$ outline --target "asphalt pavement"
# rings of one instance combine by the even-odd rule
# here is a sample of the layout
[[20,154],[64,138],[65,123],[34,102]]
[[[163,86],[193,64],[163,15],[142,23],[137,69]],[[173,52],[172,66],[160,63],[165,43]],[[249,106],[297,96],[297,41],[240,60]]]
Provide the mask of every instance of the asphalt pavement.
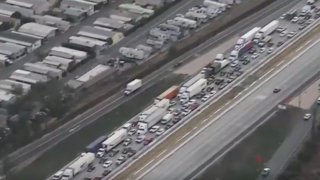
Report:
[[[188,142],[166,159],[157,163],[153,162],[152,163],[157,165],[141,175],[140,179],[152,179],[156,180],[165,179],[171,180],[176,179],[183,179],[189,174],[185,172],[193,172],[201,165],[206,163],[207,159],[218,153],[223,147],[229,143],[262,117],[267,112],[273,108],[307,80],[317,73],[320,67],[320,63],[318,60],[320,56],[317,52],[320,50],[320,43],[318,43],[310,48],[294,61],[294,62],[287,66],[275,76],[268,77],[262,84],[253,88],[248,96],[239,102],[232,105],[229,112],[218,119],[216,117],[212,117],[215,122],[202,131],[196,137],[192,137]],[[276,94],[272,93],[273,89],[277,87],[283,90]]]

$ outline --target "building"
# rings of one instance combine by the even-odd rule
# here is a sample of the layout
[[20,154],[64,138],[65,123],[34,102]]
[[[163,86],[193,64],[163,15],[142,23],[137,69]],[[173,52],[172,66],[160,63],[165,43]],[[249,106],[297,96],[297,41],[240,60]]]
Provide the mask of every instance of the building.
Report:
[[104,41],[106,41],[108,44],[113,45],[117,43],[123,39],[124,37],[123,33],[119,32],[108,31],[108,30],[101,28],[97,28],[88,26],[84,26],[77,34],[78,35],[92,38],[97,39]]
[[64,17],[69,21],[73,22],[77,22],[81,21],[87,17],[86,11],[85,13],[84,11],[74,8],[67,8],[69,9],[65,9],[63,13]]
[[4,90],[0,90],[0,103],[3,105],[13,103],[16,99],[16,95],[13,94],[9,92]]
[[34,63],[25,63],[24,65],[24,69],[28,71],[40,74],[47,76],[51,78],[61,79],[63,76],[63,71],[61,69],[53,68],[55,67],[50,67],[41,62],[38,62]]
[[46,25],[58,28],[59,30],[63,32],[68,30],[71,26],[70,22],[63,20],[62,18],[48,15],[41,16],[39,15],[35,15],[31,17],[37,22],[37,23]]
[[9,58],[11,59],[15,59],[19,57],[24,55],[26,52],[26,47],[24,47],[24,46],[11,43],[1,43],[0,41],[0,54],[4,55]]
[[108,46],[107,42],[87,37],[79,36],[73,36],[69,37],[69,43],[73,43],[89,47],[96,49],[103,49],[107,47]]
[[57,63],[61,64],[59,65],[59,69],[62,69],[64,71],[68,71],[72,69],[74,66],[75,68],[75,61],[73,59],[69,59],[61,57],[55,56],[48,56],[41,62],[49,64]]
[[33,37],[31,37],[24,35],[11,32],[6,31],[4,32],[0,32],[0,42],[5,42],[12,43],[24,46],[26,47],[28,52],[31,52],[40,47],[42,43],[41,44],[41,40]]
[[9,78],[9,79],[24,83],[31,84],[35,84],[43,82],[48,82],[49,80],[47,76],[38,74],[36,73],[32,73],[32,72],[19,69],[13,72]]
[[112,73],[111,68],[108,66],[102,65],[100,64],[98,65],[80,77],[75,80],[82,82],[84,87],[88,87],[96,83],[101,80],[106,78],[106,77]]
[[115,19],[107,18],[98,18],[93,24],[97,26],[99,26],[103,27],[108,28],[122,32],[125,32],[123,33],[130,31],[134,26],[132,24],[128,24],[123,21]]
[[17,6],[28,9],[32,9],[35,13],[36,14],[43,14],[49,11],[54,4],[55,4],[54,1],[38,0],[6,0],[6,3],[9,4],[16,6]]
[[11,17],[12,17],[14,13],[19,13],[21,16],[26,17],[28,18],[33,16],[35,14],[33,9],[30,9],[21,7],[8,4],[4,3],[0,3],[0,14],[9,14],[7,15],[11,14],[10,18]]
[[115,10],[110,10],[110,16],[108,16],[112,19],[123,21],[123,22],[133,24],[135,25],[140,23],[142,21],[143,17],[142,15],[135,13],[129,12],[124,10],[122,11],[117,10],[113,9]]
[[66,58],[70,59],[74,59],[76,64],[80,63],[87,59],[88,57],[88,53],[86,52],[73,49],[64,47],[62,46],[57,46],[55,47],[54,47],[50,50],[49,55],[51,55]]
[[166,1],[167,0],[135,0],[135,3],[138,5],[145,6],[149,5],[159,7],[163,6]]
[[19,32],[30,34],[34,36],[38,36],[42,38],[43,39],[47,39],[51,38],[55,36],[57,31],[57,28],[49,26],[36,23],[31,22],[29,23],[24,24],[18,29],[18,33]]
[[24,83],[11,80],[7,79],[3,80],[0,80],[0,89],[7,91],[13,91],[16,87],[17,89],[17,87],[22,89],[22,94],[24,95],[28,93],[31,89],[31,85],[29,84]]
[[60,4],[60,9],[65,10],[66,10],[70,8],[77,9],[81,11],[87,13],[85,14],[89,16],[91,15],[95,12],[95,8],[97,4],[97,3],[87,1],[83,0],[62,0]]

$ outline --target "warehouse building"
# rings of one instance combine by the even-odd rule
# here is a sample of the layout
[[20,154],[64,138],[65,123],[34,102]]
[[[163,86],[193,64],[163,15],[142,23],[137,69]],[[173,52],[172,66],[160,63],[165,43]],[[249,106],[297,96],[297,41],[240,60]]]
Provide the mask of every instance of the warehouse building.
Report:
[[14,103],[16,99],[16,95],[13,94],[9,92],[4,90],[0,90],[0,101],[1,105],[5,105],[4,106],[8,104]]
[[95,8],[97,4],[97,3],[87,1],[83,0],[62,0],[60,4],[60,9],[65,10],[72,8],[73,9],[77,9],[81,11],[87,13],[85,14],[89,16],[91,15],[95,12]]
[[9,78],[9,79],[24,83],[31,84],[36,84],[42,82],[48,82],[49,80],[47,76],[38,74],[37,73],[33,73],[29,71],[18,69],[13,72]]
[[142,21],[143,17],[143,16],[139,14],[126,11],[112,10],[110,10],[110,16],[109,16],[111,19],[120,20],[126,23],[134,24],[138,24]]
[[88,37],[105,41],[109,44],[112,45],[117,43],[123,39],[124,37],[123,33],[119,32],[115,32],[102,29],[100,29],[88,26],[84,26],[77,34],[78,35]]
[[18,12],[21,16],[26,17],[32,17],[34,14],[34,10],[32,9],[23,8],[21,7],[8,4],[4,3],[0,3],[0,12],[1,12],[0,14],[4,14],[4,12],[5,12],[9,13],[7,14],[14,13]]
[[96,39],[80,36],[73,36],[69,37],[69,43],[72,43],[81,45],[86,46],[92,48],[94,48],[96,50],[100,50],[106,48],[108,46],[107,42],[98,40]]
[[59,69],[63,70],[64,71],[68,71],[72,69],[75,65],[75,61],[73,59],[69,59],[61,57],[55,56],[48,56],[41,62],[49,64],[59,63],[60,65],[59,64]]
[[27,49],[23,46],[15,44],[9,43],[1,43],[0,41],[0,54],[6,55],[8,58],[13,59],[17,59],[19,57],[23,56],[25,54],[26,50]]
[[112,73],[111,68],[108,66],[102,65],[100,64],[98,65],[80,77],[76,79],[78,81],[83,83],[83,87],[89,87],[101,80],[106,78],[106,77]]
[[22,94],[24,95],[28,93],[31,89],[31,85],[29,84],[19,82],[7,79],[3,80],[0,80],[0,89],[7,91],[13,92],[12,91],[16,88],[21,88],[22,90]]
[[112,29],[115,30],[120,31],[125,33],[131,30],[134,26],[132,24],[128,24],[123,21],[115,19],[107,18],[98,18],[93,24],[97,26],[99,26]]
[[76,64],[80,63],[87,59],[88,57],[88,53],[86,52],[73,49],[60,46],[56,46],[58,47],[54,47],[50,50],[49,55],[51,55],[66,58],[70,59],[74,59]]
[[30,9],[34,10],[35,14],[43,14],[49,11],[53,5],[58,1],[56,0],[47,1],[45,0],[6,0],[6,3],[10,4],[24,8]]
[[37,63],[25,63],[24,65],[24,69],[28,71],[40,74],[47,76],[51,78],[61,79],[63,76],[63,71],[60,69],[55,68],[47,66],[44,64],[40,62],[35,62]]
[[12,43],[24,46],[26,47],[28,52],[31,52],[40,47],[41,45],[42,44],[40,39],[35,38],[19,34],[11,32],[4,31],[6,32],[0,32],[0,42],[5,42]]
[[68,19],[73,22],[77,22],[81,21],[87,17],[87,16],[86,12],[82,11],[78,9],[72,8],[67,8],[69,9],[65,9],[63,13],[64,17],[64,18]]
[[35,15],[31,17],[37,22],[37,23],[46,25],[58,28],[59,30],[63,32],[68,30],[71,26],[70,22],[63,20],[62,18],[48,15],[41,16],[39,15]]
[[149,5],[159,7],[163,6],[166,1],[167,0],[135,0],[135,3],[138,5],[145,6]]
[[56,35],[57,29],[57,28],[49,26],[36,23],[31,22],[29,23],[24,24],[18,29],[18,33],[19,32],[30,34],[35,36],[39,36],[44,39],[48,39],[54,37]]

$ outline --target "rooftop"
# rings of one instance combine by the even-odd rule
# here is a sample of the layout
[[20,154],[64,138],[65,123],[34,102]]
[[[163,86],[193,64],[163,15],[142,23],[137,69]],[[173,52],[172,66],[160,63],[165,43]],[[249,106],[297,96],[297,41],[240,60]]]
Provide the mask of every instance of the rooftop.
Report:
[[101,65],[102,64],[98,65],[83,75],[76,80],[83,82],[86,82],[102,73],[109,70],[110,68],[109,66]]
[[14,33],[6,31],[2,32],[0,32],[0,40],[4,41],[11,40],[9,39],[17,41],[24,42],[32,44],[33,44],[40,40],[39,39],[31,37],[24,35]]
[[19,28],[19,30],[17,31],[27,33],[34,35],[43,37],[47,37],[52,32],[57,30],[57,28],[49,26],[36,23],[32,22],[24,24]]

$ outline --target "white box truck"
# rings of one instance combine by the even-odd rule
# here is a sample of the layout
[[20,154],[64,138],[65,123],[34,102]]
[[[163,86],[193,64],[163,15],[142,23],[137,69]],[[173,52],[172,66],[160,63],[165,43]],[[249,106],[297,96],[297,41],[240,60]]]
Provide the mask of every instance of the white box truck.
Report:
[[188,102],[189,100],[189,99],[198,94],[203,90],[204,90],[207,85],[207,79],[201,78],[203,79],[199,79],[198,81],[188,88],[187,88],[186,92],[185,92],[181,95],[181,99],[180,99],[182,103]]
[[166,124],[172,120],[174,116],[173,114],[169,113],[168,113],[164,116],[163,117],[160,122],[162,124]]
[[142,80],[140,79],[136,79],[128,83],[124,92],[125,95],[129,95],[136,91],[140,88],[141,88],[142,84]]
[[255,37],[256,41],[258,41],[269,35],[275,31],[278,27],[279,26],[279,22],[278,20],[274,20],[268,24],[261,29],[255,36],[254,39]]
[[123,141],[127,136],[127,130],[125,129],[120,129],[116,131],[115,131],[109,138],[102,143],[102,147],[106,150],[104,151],[109,151],[113,148],[115,147]]
[[254,39],[256,34],[261,30],[261,27],[255,27],[249,31],[240,37],[241,38],[237,41],[236,46],[237,48],[237,46],[241,46],[246,43],[253,40]]
[[167,109],[169,108],[170,104],[170,100],[168,99],[164,99],[160,100],[159,102],[157,102],[155,106],[160,108]]
[[89,164],[90,164],[94,161],[95,157],[95,154],[90,152],[86,153],[83,153],[65,169],[62,176],[62,180],[69,180],[73,178],[75,176],[87,168]]
[[142,60],[142,59],[146,58],[146,53],[145,55],[144,51],[137,49],[124,47],[120,47],[122,48],[119,48],[119,53],[123,56],[127,58],[134,59]]
[[217,54],[215,58],[215,61],[220,61],[224,60],[224,56],[221,52],[220,54]]
[[198,74],[192,78],[182,85],[180,89],[179,90],[179,96],[178,94],[179,98],[181,94],[187,90],[187,88],[188,88],[200,79],[203,78],[205,78],[205,75],[201,73],[199,74]]
[[156,111],[158,107],[154,106],[151,106],[151,107],[144,111],[140,113],[139,117],[139,121],[143,121],[144,120],[149,116]]

